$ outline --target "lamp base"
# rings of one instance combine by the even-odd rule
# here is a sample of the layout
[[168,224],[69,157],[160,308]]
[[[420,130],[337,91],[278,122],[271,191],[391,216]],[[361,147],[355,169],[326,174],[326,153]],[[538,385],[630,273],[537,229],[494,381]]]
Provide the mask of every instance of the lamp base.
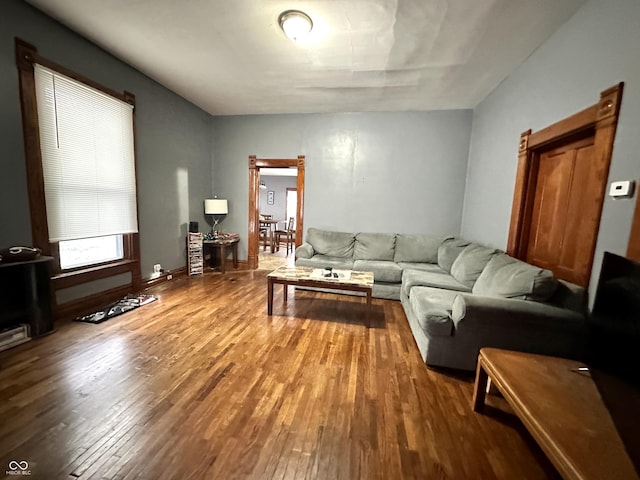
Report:
[[211,230],[212,236],[213,234],[215,238],[216,237],[219,235],[218,225],[220,220],[215,216],[212,218],[214,219],[214,223]]

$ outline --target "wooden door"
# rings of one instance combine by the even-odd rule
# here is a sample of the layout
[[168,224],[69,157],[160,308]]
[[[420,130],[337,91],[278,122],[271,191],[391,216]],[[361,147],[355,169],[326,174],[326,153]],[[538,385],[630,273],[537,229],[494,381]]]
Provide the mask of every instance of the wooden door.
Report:
[[553,271],[558,277],[580,285],[587,285],[589,280],[595,242],[599,224],[600,208],[606,177],[593,171],[594,137],[591,137],[560,146],[548,151],[540,153],[530,228],[529,240],[525,261]]
[[589,283],[607,180],[622,97],[623,82],[600,93],[599,102],[579,112],[536,132],[528,130],[521,134],[518,152],[518,163],[507,246],[507,253],[515,257],[551,270],[558,277],[586,287]]

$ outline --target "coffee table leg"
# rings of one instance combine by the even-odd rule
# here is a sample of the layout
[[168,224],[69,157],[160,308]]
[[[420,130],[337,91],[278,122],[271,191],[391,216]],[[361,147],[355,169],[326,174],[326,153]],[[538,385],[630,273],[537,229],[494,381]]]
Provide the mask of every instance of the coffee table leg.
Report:
[[285,283],[283,285],[283,297],[285,304],[287,301],[288,289],[288,285],[289,284]]
[[268,300],[267,298],[268,304],[267,313],[270,317],[272,315],[273,301],[273,282],[272,278],[269,278],[268,281]]
[[478,359],[474,389],[472,404],[474,411],[479,412],[483,410],[485,400],[488,376],[486,372],[483,367],[482,356],[481,354]]
[[366,294],[366,301],[367,305],[366,312],[366,316],[367,326],[370,326],[372,306],[372,291],[367,289]]

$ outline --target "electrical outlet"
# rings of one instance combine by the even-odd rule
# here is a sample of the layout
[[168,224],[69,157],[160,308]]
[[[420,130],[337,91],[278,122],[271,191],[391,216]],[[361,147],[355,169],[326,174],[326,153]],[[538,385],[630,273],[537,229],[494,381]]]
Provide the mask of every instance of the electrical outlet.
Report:
[[156,273],[160,273],[161,271],[161,264],[154,264],[153,269],[155,274]]

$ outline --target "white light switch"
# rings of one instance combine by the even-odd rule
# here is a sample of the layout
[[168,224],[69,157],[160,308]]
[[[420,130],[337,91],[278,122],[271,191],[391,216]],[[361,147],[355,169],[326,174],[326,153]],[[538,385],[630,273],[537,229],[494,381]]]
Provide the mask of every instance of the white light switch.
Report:
[[612,182],[610,186],[609,195],[614,198],[627,198],[632,196],[633,194],[635,183],[634,181],[620,181],[616,182]]

